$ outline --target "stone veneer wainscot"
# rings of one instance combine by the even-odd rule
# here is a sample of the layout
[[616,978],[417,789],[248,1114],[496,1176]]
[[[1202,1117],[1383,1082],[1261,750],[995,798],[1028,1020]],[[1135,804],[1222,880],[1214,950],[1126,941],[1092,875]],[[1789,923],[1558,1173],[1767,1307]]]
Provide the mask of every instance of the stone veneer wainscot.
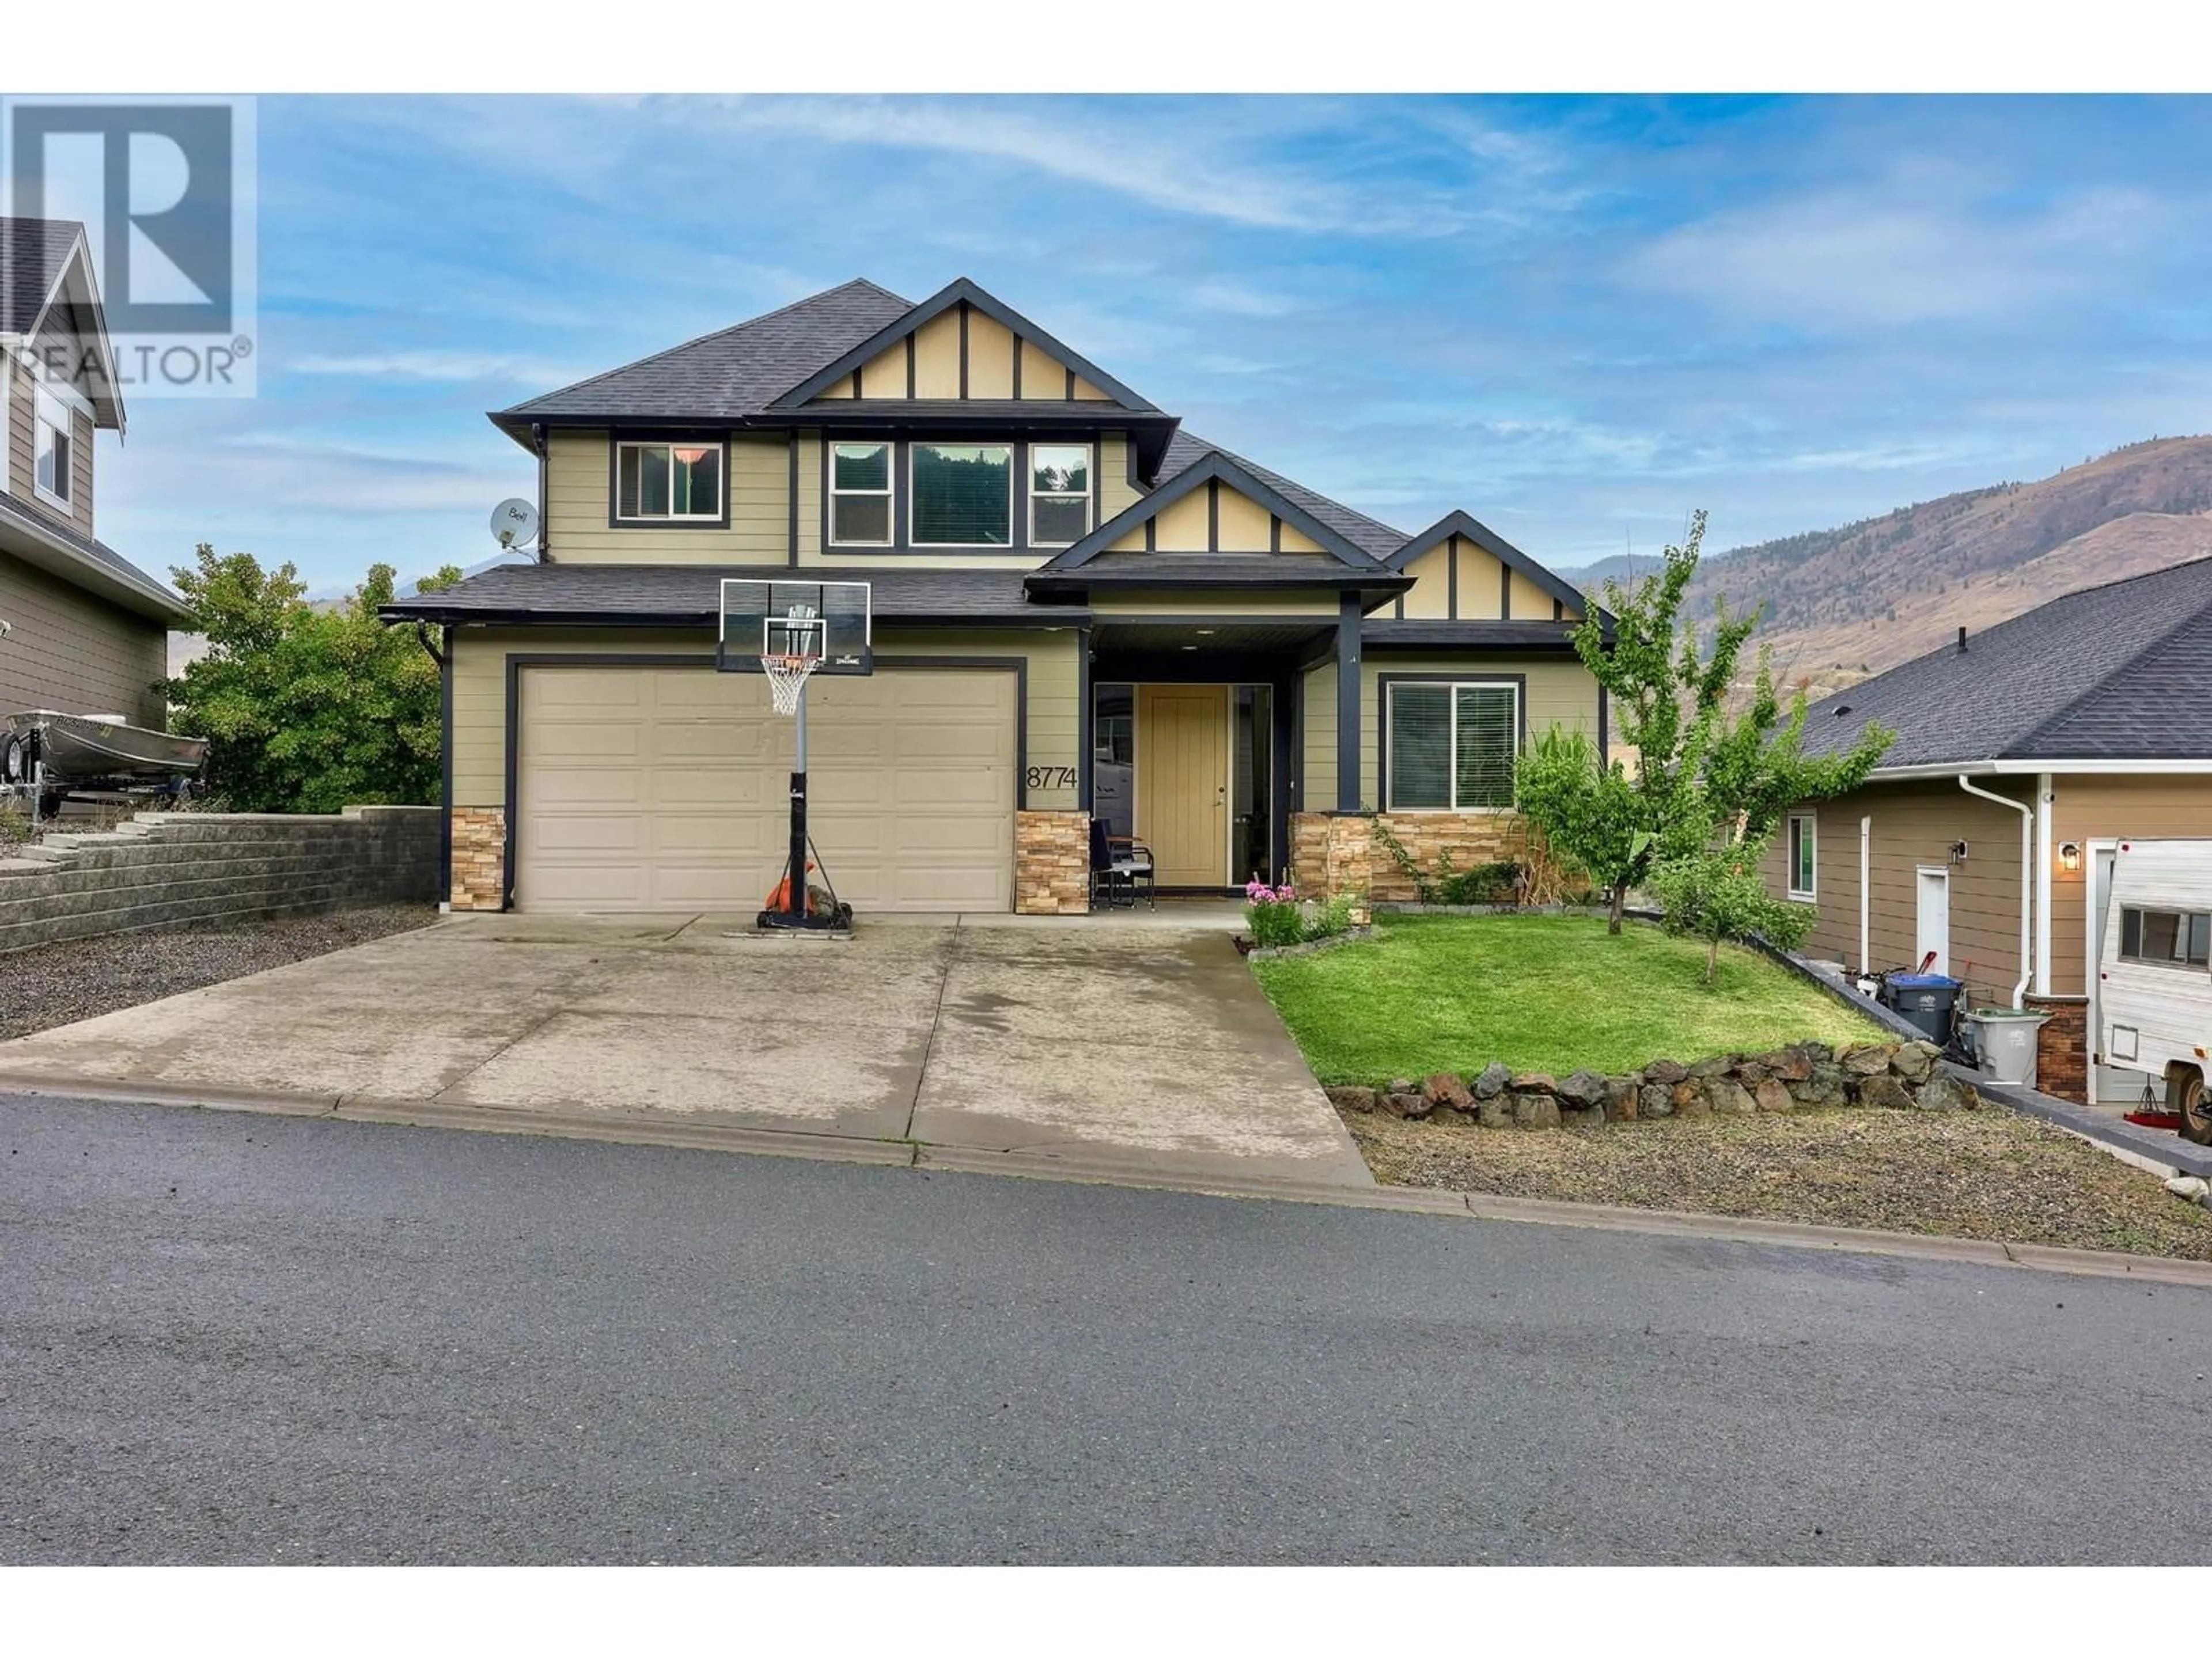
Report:
[[455,807],[451,814],[452,866],[450,906],[455,911],[501,910],[505,901],[506,826],[503,808]]
[[1023,809],[1016,812],[1015,910],[1021,915],[1079,915],[1090,910],[1090,813],[1078,810]]

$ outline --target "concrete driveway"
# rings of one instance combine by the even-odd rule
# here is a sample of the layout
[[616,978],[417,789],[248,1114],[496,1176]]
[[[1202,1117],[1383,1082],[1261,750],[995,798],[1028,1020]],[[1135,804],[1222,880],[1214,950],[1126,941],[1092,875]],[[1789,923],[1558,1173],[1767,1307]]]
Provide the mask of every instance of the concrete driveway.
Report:
[[1031,1162],[1312,1187],[1373,1184],[1350,1138],[1219,927],[1141,918],[892,920],[866,924],[851,942],[756,937],[734,920],[454,917],[422,930],[1,1044],[0,1083],[268,1096],[325,1106],[423,1105],[500,1115],[587,1115],[605,1131],[672,1121],[1023,1157]]

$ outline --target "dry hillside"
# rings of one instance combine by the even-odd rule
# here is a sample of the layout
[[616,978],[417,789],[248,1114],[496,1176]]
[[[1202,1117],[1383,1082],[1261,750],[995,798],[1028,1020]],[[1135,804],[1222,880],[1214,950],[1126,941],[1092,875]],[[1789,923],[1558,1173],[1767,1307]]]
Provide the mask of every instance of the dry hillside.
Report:
[[[2069,592],[2212,555],[2212,436],[2139,442],[2033,483],[2006,483],[1940,498],[1851,525],[1763,544],[1709,557],[1692,587],[1692,615],[1709,615],[1715,595],[1724,592],[1733,607],[1762,605],[1765,619],[1759,637],[1773,647],[1778,669],[1820,694],[1924,653],[1964,627],[1982,629]],[[1619,571],[1616,560],[1577,575],[1589,586]]]

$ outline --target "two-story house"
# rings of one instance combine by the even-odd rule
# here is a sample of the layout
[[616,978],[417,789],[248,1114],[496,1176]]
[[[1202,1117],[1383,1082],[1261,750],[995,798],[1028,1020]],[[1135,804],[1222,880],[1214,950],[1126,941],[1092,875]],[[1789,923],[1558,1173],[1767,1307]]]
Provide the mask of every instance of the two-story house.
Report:
[[1368,813],[1379,811],[1424,858],[1449,847],[1463,866],[1504,845],[1515,756],[1533,730],[1563,722],[1604,738],[1604,698],[1567,643],[1585,603],[1577,591],[1463,512],[1410,536],[1181,429],[1179,419],[968,280],[916,304],[859,280],[491,416],[537,462],[543,533],[536,563],[492,568],[447,592],[394,603],[386,618],[442,629],[453,907],[653,911],[756,908],[782,870],[791,734],[756,676],[713,672],[722,577],[866,580],[872,585],[874,673],[814,681],[809,691],[812,829],[838,891],[865,909],[1082,910],[1091,818],[1150,844],[1162,888],[1215,892],[1293,871],[1315,891],[1373,864]]
[[70,713],[120,714],[131,723],[160,728],[167,715],[156,684],[166,676],[167,630],[186,620],[177,597],[97,538],[94,527],[95,433],[124,430],[125,412],[84,232],[76,222],[0,217],[0,618],[9,625],[0,642],[0,713],[48,708]]

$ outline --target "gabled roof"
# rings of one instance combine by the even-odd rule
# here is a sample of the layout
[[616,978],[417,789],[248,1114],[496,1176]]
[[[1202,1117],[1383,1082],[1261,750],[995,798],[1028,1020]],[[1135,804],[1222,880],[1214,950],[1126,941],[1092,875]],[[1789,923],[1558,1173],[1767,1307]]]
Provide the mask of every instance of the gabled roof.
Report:
[[1394,569],[1405,570],[1413,562],[1455,535],[1464,538],[1528,579],[1555,599],[1580,611],[1591,603],[1571,585],[1463,511],[1455,510],[1407,541],[1386,560]]
[[1804,749],[1816,754],[1844,751],[1870,721],[1898,733],[1881,771],[1996,761],[2212,759],[2212,558],[2081,590],[1967,637],[1964,652],[1953,643],[1819,702],[1809,713]]
[[966,277],[962,276],[814,372],[775,400],[775,407],[789,410],[805,404],[899,341],[961,303],[993,319],[1023,340],[1036,345],[1111,398],[1112,404],[1093,406],[1146,414],[1159,414],[1157,407]]
[[533,422],[585,419],[653,421],[735,420],[760,414],[797,382],[911,311],[910,302],[866,279],[856,279],[778,309],[499,411],[491,417],[502,430],[524,440]]
[[1153,481],[1163,485],[1212,454],[1225,457],[1324,523],[1373,559],[1384,560],[1406,540],[1404,532],[1344,505],[1209,441],[1180,430],[1170,440]]
[[[1395,574],[1380,568],[1380,562],[1301,502],[1233,457],[1217,449],[1190,465],[1048,562],[1038,574],[1060,574],[1080,569],[1106,550],[1113,543],[1210,481],[1220,481],[1261,504],[1315,541],[1342,567],[1382,578]],[[1152,561],[1172,556],[1146,555]]]
[[98,366],[90,369],[91,384],[75,386],[94,405],[95,424],[103,429],[123,430],[125,415],[88,244],[82,224],[75,222],[0,216],[0,336],[17,337],[28,343],[42,333],[90,343]]
[[27,336],[33,331],[82,232],[75,222],[18,217],[0,217],[0,334]]
[[99,595],[131,611],[173,627],[186,625],[190,617],[180,597],[106,544],[33,510],[0,493],[0,547],[73,585]]

